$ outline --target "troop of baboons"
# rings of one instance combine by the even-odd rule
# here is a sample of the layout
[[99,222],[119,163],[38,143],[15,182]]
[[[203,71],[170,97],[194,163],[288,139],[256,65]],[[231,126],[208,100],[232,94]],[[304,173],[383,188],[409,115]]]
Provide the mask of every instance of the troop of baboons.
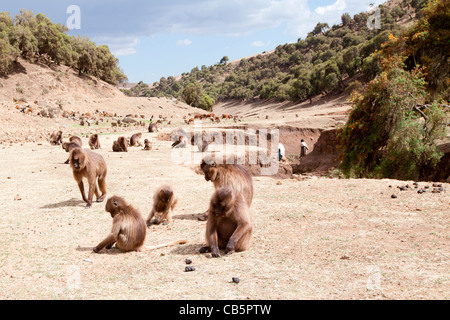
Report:
[[[253,195],[253,184],[251,175],[245,167],[235,164],[218,164],[213,158],[205,157],[200,165],[206,181],[212,181],[215,191],[212,196],[207,211],[197,220],[207,220],[205,235],[206,246],[200,248],[199,253],[211,252],[212,257],[220,257],[220,250],[225,250],[226,254],[247,250],[251,243],[253,230],[250,211]],[[146,220],[142,217],[141,213],[123,198],[115,195],[108,199],[105,206],[105,211],[110,213],[113,220],[111,231],[103,241],[93,248],[93,252],[99,253],[103,248],[110,249],[115,243],[117,248],[124,252],[148,250],[188,243],[185,239],[150,247],[144,247],[147,228],[154,224],[170,224],[173,220],[172,214],[179,201],[171,185],[163,185],[157,189],[153,196],[153,203],[152,208]],[[92,150],[100,148],[99,136],[95,134],[90,136],[88,142],[90,149],[82,148],[82,140],[76,136],[70,137],[69,142],[62,142],[62,131],[51,134],[50,143],[54,145],[62,144],[62,148],[69,153],[69,159],[64,163],[70,163],[73,175],[87,209],[92,206],[93,195],[96,194],[96,202],[103,202],[107,194],[106,185],[107,165],[103,157]],[[112,143],[113,152],[127,152],[130,146],[144,147],[144,150],[151,150],[151,143],[148,139],[144,139],[144,145],[140,144],[141,132],[133,135],[128,139],[122,136]],[[187,138],[182,134],[177,141],[173,143],[171,147],[178,147],[187,143]],[[201,152],[207,149],[207,142],[201,139],[199,147]],[[88,193],[86,197],[83,178],[87,178],[88,186]]]

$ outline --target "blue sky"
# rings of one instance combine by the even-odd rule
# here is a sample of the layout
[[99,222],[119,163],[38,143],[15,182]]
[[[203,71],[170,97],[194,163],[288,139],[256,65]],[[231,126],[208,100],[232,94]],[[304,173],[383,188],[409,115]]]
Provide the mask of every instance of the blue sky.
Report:
[[368,10],[371,3],[378,4],[384,2],[379,0],[180,0],[56,0],[16,0],[1,4],[1,11],[8,11],[13,17],[23,8],[31,11],[35,14],[42,13],[56,23],[66,24],[73,12],[67,13],[67,9],[71,4],[80,7],[80,29],[69,30],[69,34],[88,37],[98,45],[107,44],[112,52],[119,58],[120,66],[131,82],[153,83],[162,77],[175,76],[188,71],[195,67],[208,66],[218,63],[224,55],[233,60],[274,49],[281,44],[296,42],[298,38],[304,38],[318,22],[327,22],[330,26],[340,23],[341,15],[346,12],[352,16],[357,13]]

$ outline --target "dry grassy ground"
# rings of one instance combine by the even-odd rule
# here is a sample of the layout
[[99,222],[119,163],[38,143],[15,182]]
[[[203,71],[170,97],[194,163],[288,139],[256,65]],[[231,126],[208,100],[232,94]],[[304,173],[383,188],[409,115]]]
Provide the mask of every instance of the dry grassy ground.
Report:
[[[171,184],[180,199],[175,211],[173,224],[166,226],[153,226],[148,229],[146,246],[181,239],[189,239],[189,244],[146,252],[121,253],[115,248],[95,255],[91,249],[109,233],[112,219],[104,210],[104,204],[94,203],[91,210],[85,209],[69,165],[63,164],[68,154],[46,142],[0,147],[0,176],[2,197],[0,221],[0,299],[446,299],[450,298],[449,227],[450,197],[448,184],[443,184],[444,192],[419,194],[414,190],[400,191],[396,187],[410,182],[390,180],[347,180],[298,176],[294,179],[281,181],[268,177],[254,177],[255,195],[251,209],[254,219],[253,245],[248,251],[214,259],[208,254],[198,254],[199,248],[204,245],[205,223],[196,219],[207,207],[214,186],[188,167],[174,164],[171,159],[170,141],[157,141],[157,134],[144,133],[142,139],[151,138],[155,150],[147,152],[135,147],[125,154],[111,152],[111,145],[118,135],[101,135],[102,153],[108,165],[107,187],[109,195],[121,195],[146,217],[151,209],[153,192],[163,183]],[[185,258],[191,258],[195,271],[185,272]],[[240,284],[231,283],[232,277],[240,277]],[[397,199],[390,198],[393,193],[398,195]],[[420,186],[431,185],[420,181]]]

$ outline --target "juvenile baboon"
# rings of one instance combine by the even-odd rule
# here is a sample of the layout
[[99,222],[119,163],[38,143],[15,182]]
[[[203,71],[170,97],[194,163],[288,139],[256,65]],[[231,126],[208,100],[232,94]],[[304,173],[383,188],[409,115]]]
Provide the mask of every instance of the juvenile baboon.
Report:
[[98,134],[94,134],[90,136],[89,139],[88,143],[90,147],[93,151],[95,149],[99,149],[101,148],[99,139]]
[[144,142],[144,146],[143,150],[150,151],[148,150],[152,150],[152,146],[151,142],[147,139],[145,139]]
[[[70,151],[70,164],[73,170],[73,175],[78,185],[81,194],[84,201],[87,203],[86,208],[90,208],[92,204],[93,195],[95,192],[96,196],[97,202],[102,202],[106,195],[106,182],[105,180],[107,172],[107,168],[106,163],[101,155],[91,151],[89,149],[75,148]],[[88,197],[86,198],[83,181],[83,177],[87,177],[89,186]],[[99,189],[102,193],[100,196]],[[97,186],[97,179],[98,180],[98,189]]]
[[159,224],[162,222],[168,223],[172,221],[172,214],[175,207],[178,201],[171,186],[163,185],[156,191],[153,197],[153,206],[151,211],[146,221],[147,226],[150,226],[154,217],[155,219],[155,223]]
[[129,146],[134,147],[134,146],[138,147],[142,147],[142,145],[140,141],[141,137],[142,137],[142,133],[135,133],[137,134],[133,134],[130,139],[130,143]]
[[230,254],[234,252],[244,251],[250,247],[253,229],[252,227],[250,213],[248,206],[241,194],[228,187],[220,187],[215,192],[211,198],[205,236],[206,238],[207,246],[201,248],[199,253],[211,252],[213,257],[220,257],[220,253],[219,249],[225,249],[226,254]]
[[128,204],[122,197],[114,196],[109,198],[105,206],[105,210],[110,213],[113,220],[113,224],[112,229],[109,235],[92,250],[97,253],[105,247],[109,249],[116,243],[117,247],[125,252],[130,251],[141,251],[146,237],[146,227],[144,219],[141,215],[133,206]]
[[50,144],[53,145],[58,145],[62,144],[62,132],[60,129],[59,131],[53,132],[50,136]]
[[[205,176],[205,180],[213,182],[216,191],[219,187],[229,187],[238,194],[242,194],[245,201],[249,208],[251,206],[253,195],[253,184],[251,175],[246,168],[238,164],[217,164],[212,157],[207,157],[202,160],[200,167]],[[204,215],[198,220],[205,220],[208,214],[207,210]]]
[[112,148],[114,152],[128,152],[128,143],[126,138],[122,136],[118,138],[118,140],[113,142],[113,144]]

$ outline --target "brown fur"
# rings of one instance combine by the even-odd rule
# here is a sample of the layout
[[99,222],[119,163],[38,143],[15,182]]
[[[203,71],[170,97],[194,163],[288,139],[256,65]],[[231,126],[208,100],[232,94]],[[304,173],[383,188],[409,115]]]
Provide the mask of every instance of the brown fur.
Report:
[[71,136],[69,139],[70,142],[74,142],[78,144],[81,148],[82,145],[82,142],[81,138],[80,138],[77,136]]
[[90,147],[93,151],[95,149],[99,149],[101,148],[99,139],[98,134],[94,134],[90,136],[88,143]]
[[140,141],[141,137],[142,137],[142,133],[135,133],[137,134],[133,134],[130,139],[130,143],[129,146],[131,147],[135,146],[140,147],[142,147],[142,145]]
[[[96,193],[97,202],[102,202],[106,195],[106,182],[105,180],[107,172],[107,166],[102,156],[88,149],[77,148],[73,148],[70,152],[69,158],[73,173],[74,178],[76,181],[80,190],[83,200],[87,203],[86,208],[90,208],[92,204],[93,194]],[[83,181],[83,177],[87,177],[89,186],[88,197],[86,198]],[[101,196],[98,189],[102,192]],[[98,188],[97,187],[97,179],[98,181]]]
[[145,139],[144,142],[144,149],[142,149],[147,151],[152,150],[152,146],[151,142],[147,139]]
[[128,144],[127,139],[124,138],[126,137],[121,136],[123,137],[119,137],[118,140],[113,142],[113,144],[112,148],[114,152],[128,152]]
[[153,123],[151,123],[148,128],[148,130],[150,133],[157,132],[158,132],[158,129],[157,124]]
[[59,131],[53,132],[50,136],[50,144],[53,145],[58,145],[62,144],[62,132],[60,129]]
[[141,215],[133,206],[128,204],[122,197],[114,196],[109,198],[105,206],[105,210],[110,213],[113,220],[112,232],[92,250],[97,253],[105,247],[109,249],[116,243],[116,246],[123,251],[141,251],[144,245],[146,234],[146,227],[144,219]]
[[[64,142],[62,145],[62,147],[65,151],[70,153],[70,152],[72,149],[81,147],[78,143],[74,142]],[[70,162],[70,157],[63,163],[65,164],[69,164]]]
[[206,238],[207,246],[200,249],[200,253],[211,252],[213,257],[220,257],[219,249],[225,249],[226,254],[247,250],[251,243],[252,234],[253,230],[249,208],[241,194],[228,187],[220,187],[215,192],[211,198],[205,236]]
[[159,224],[164,221],[168,223],[172,221],[172,214],[175,207],[178,201],[171,186],[165,185],[159,188],[155,193],[153,197],[153,206],[151,211],[148,217],[146,222],[148,227],[151,225],[153,217],[155,217],[155,223]]
[[[226,186],[229,187],[237,193],[242,195],[249,209],[251,205],[253,197],[253,186],[252,177],[245,167],[237,164],[217,164],[212,158],[204,158],[200,166],[205,176],[205,180],[213,182],[215,189]],[[198,220],[205,220],[208,214],[207,210],[204,215]]]

